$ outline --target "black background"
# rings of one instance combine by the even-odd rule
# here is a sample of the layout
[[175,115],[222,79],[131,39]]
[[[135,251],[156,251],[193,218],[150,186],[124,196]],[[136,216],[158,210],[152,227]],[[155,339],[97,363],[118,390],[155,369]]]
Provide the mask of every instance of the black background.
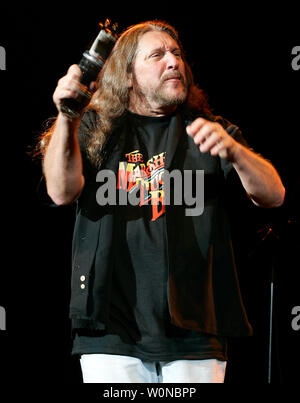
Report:
[[[50,209],[42,206],[37,197],[36,190],[41,174],[40,162],[32,160],[29,154],[46,120],[57,113],[51,98],[58,79],[64,75],[71,64],[76,63],[98,32],[98,22],[108,17],[118,22],[120,31],[133,24],[155,18],[166,20],[178,30],[197,84],[206,91],[215,113],[223,116],[239,126],[251,147],[273,163],[278,170],[287,189],[286,203],[277,210],[259,209],[251,205],[242,205],[234,214],[233,227],[242,293],[250,321],[254,329],[253,337],[231,341],[226,383],[267,384],[270,288],[270,274],[273,261],[275,275],[272,384],[293,384],[299,379],[299,371],[295,365],[299,358],[299,334],[291,326],[293,306],[300,305],[299,292],[299,167],[299,112],[300,72],[291,68],[293,46],[300,46],[300,37],[296,21],[296,10],[271,7],[265,10],[245,3],[233,11],[227,6],[221,8],[213,3],[210,8],[201,5],[196,9],[186,3],[169,6],[164,10],[153,3],[145,7],[132,5],[92,6],[88,4],[68,3],[68,10],[61,11],[62,5],[45,4],[39,7],[12,5],[1,9],[1,46],[5,46],[7,59],[6,71],[0,71],[1,95],[1,115],[2,253],[0,303],[7,311],[7,330],[0,332],[2,370],[19,381],[33,381],[37,379],[67,386],[81,382],[78,364],[70,355],[70,325],[68,317],[68,308],[70,289],[70,258],[74,213],[74,206]],[[272,234],[260,242],[271,224]]]

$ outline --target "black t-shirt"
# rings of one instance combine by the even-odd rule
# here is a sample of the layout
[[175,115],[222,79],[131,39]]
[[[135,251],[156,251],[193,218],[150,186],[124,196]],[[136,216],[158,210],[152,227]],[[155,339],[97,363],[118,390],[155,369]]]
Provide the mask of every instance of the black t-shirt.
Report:
[[[126,204],[115,208],[115,252],[109,313],[109,323],[107,329],[102,331],[83,329],[77,330],[74,341],[73,354],[98,353],[128,355],[147,360],[205,359],[212,358],[227,360],[226,338],[177,327],[170,322],[167,293],[168,265],[166,222],[162,200],[163,194],[162,181],[167,145],[170,138],[169,132],[171,116],[157,117],[149,117],[137,115],[128,112],[128,130],[123,158],[119,165],[117,186],[129,195],[136,193],[139,205]],[[100,264],[96,255],[95,265]]]

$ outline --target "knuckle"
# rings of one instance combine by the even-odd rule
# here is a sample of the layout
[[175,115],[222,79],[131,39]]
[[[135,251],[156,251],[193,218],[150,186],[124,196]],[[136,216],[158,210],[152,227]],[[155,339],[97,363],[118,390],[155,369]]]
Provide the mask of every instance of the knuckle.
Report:
[[69,75],[74,78],[79,78],[81,75],[82,74],[80,69],[78,65],[75,64],[71,66],[68,71],[68,75]]
[[70,66],[68,70],[68,73],[77,72],[78,72],[78,68],[80,70],[78,65],[74,64]]
[[57,87],[58,87],[62,86],[65,80],[65,77],[60,78],[57,82]]

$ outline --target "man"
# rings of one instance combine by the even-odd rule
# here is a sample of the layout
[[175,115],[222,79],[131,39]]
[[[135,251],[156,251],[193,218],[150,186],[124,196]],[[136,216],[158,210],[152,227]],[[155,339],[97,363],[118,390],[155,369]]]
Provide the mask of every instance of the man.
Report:
[[[95,92],[89,106],[82,109],[80,118],[72,119],[61,112],[62,99],[78,98],[80,70],[75,64],[59,82],[53,96],[59,114],[50,132],[46,133],[41,144],[44,152],[43,167],[49,195],[57,205],[65,205],[77,201],[77,215],[74,233],[71,314],[74,339],[73,353],[80,355],[84,382],[224,382],[227,357],[227,337],[252,334],[241,298],[234,264],[224,195],[230,177],[237,177],[251,200],[258,206],[277,207],[283,203],[285,190],[278,174],[273,166],[246,146],[239,129],[224,119],[212,115],[201,90],[196,87],[175,29],[163,22],[152,21],[129,27],[119,38],[96,83],[91,83],[90,90]],[[192,171],[197,181],[197,172],[204,171],[204,208],[201,214],[186,214],[186,202],[165,204],[164,173],[176,171],[183,173]],[[105,193],[101,192],[100,177],[103,171],[112,173],[119,196],[118,201],[101,206]],[[120,202],[125,194],[129,197],[134,190],[138,196],[139,204]]]

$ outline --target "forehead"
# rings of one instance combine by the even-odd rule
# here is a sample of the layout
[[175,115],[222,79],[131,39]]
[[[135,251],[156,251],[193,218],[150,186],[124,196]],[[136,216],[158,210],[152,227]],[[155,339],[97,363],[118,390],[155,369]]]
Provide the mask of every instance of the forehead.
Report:
[[179,48],[179,46],[177,42],[167,33],[162,31],[150,31],[146,33],[140,38],[139,43],[137,49],[137,53],[144,54],[146,54],[151,51],[151,50],[160,48],[167,49],[172,48],[170,49]]

